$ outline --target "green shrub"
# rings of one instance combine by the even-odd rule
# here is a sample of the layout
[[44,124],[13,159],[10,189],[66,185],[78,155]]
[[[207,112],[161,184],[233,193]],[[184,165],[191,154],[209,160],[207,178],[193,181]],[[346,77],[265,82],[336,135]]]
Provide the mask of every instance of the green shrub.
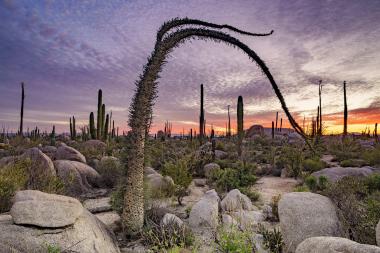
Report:
[[249,187],[240,187],[239,189],[241,193],[245,195],[253,202],[255,202],[259,200],[260,198],[260,193],[254,190]]
[[24,161],[19,161],[12,165],[10,165],[0,168],[0,213],[3,212],[9,211],[11,204],[11,200],[14,195],[16,191],[24,189],[26,187],[28,179],[27,167],[29,167],[31,163],[30,160],[22,160]]
[[298,185],[300,186],[296,186],[293,191],[296,192],[308,192],[310,191],[308,187],[304,185]]
[[175,194],[177,196],[178,202],[181,205],[182,198],[186,195],[186,191],[188,187],[192,181],[192,176],[189,169],[189,163],[187,159],[183,158],[174,162],[169,162],[165,163],[161,173],[165,176],[170,176],[173,180],[176,186],[174,195]]
[[366,161],[359,159],[346,159],[348,160],[344,160],[340,162],[340,165],[343,167],[361,167],[368,164]]
[[239,253],[251,253],[256,251],[254,243],[251,238],[251,233],[247,231],[241,231],[234,226],[227,228],[223,228],[219,230],[217,241],[217,246],[218,252],[226,253],[230,253],[234,252]]
[[123,175],[123,166],[119,160],[112,157],[103,157],[105,158],[101,159],[96,169],[102,177],[102,180],[104,184],[108,187],[114,187],[118,181]]
[[305,179],[305,183],[310,190],[314,192],[316,191],[318,186],[317,179],[315,176],[309,176]]
[[302,162],[303,170],[312,173],[321,170],[325,168],[325,166],[324,162],[319,159],[312,159],[308,158],[310,159],[306,159]]
[[376,166],[374,165],[380,166],[380,146],[377,147],[377,148],[373,150],[367,151],[363,153],[363,158],[372,166]]
[[324,190],[327,188],[329,181],[328,183],[328,178],[326,176],[322,175],[320,177],[319,175],[318,182],[318,186],[319,190],[323,191]]
[[220,150],[225,151],[225,146],[223,142],[219,141],[217,141],[216,146],[216,150]]
[[379,205],[380,207],[380,194],[378,190],[376,190],[376,185],[370,192],[369,188],[374,186],[372,183],[377,179],[370,179],[350,177],[346,177],[335,183],[329,184],[323,194],[329,197],[335,204],[337,208],[339,217],[342,222],[344,231],[349,238],[360,243],[369,244],[376,244],[375,231],[376,226],[380,218]]
[[284,146],[282,150],[281,158],[284,162],[290,173],[293,177],[297,178],[301,175],[302,171],[302,164],[304,156],[302,151],[301,149],[288,146]]
[[154,252],[167,252],[167,249],[171,249],[175,247],[185,248],[186,247],[190,247],[194,242],[194,236],[190,229],[185,226],[180,226],[174,221],[170,221],[165,225],[160,225],[152,221],[148,221],[143,229],[142,235],[142,239],[145,245],[146,245]]
[[264,226],[260,224],[259,227],[258,232],[263,235],[264,247],[269,250],[273,253],[282,253],[282,249],[284,245],[284,243],[282,235],[279,229],[274,228],[272,231],[267,230]]
[[280,194],[276,196],[273,196],[271,200],[270,205],[272,209],[272,212],[274,219],[273,221],[279,221],[278,204],[281,198],[281,195]]

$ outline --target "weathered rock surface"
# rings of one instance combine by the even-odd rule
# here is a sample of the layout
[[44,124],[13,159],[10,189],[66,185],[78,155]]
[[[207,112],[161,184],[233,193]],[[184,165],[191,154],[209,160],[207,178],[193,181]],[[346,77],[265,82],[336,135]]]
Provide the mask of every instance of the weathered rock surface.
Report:
[[341,236],[340,224],[336,213],[335,206],[329,198],[321,195],[307,192],[292,192],[284,195],[279,202],[278,208],[281,230],[285,244],[285,252],[294,252],[298,244],[307,238],[319,236]]
[[92,213],[107,212],[112,210],[112,208],[110,202],[110,197],[102,197],[104,198],[88,199],[83,202],[84,209],[85,208]]
[[30,225],[41,227],[56,228],[63,227],[74,224],[75,220],[83,213],[83,208],[79,201],[73,198],[59,195],[49,194],[33,190],[28,190],[26,191],[21,191],[16,194],[13,205],[10,212],[15,224]]
[[219,205],[220,199],[217,194],[215,190],[208,190],[205,194],[192,208],[190,212],[189,221],[190,227],[195,229],[200,228],[209,228],[213,230],[217,229],[218,223]]
[[31,165],[34,171],[30,171],[30,174],[36,176],[45,176],[47,177],[52,176],[56,176],[56,171],[55,171],[53,163],[50,158],[37,148],[30,148],[25,151],[20,157],[19,155],[19,159],[30,159],[32,164]]
[[167,226],[168,224],[175,223],[180,227],[184,225],[183,221],[178,217],[175,215],[170,213],[166,213],[162,219],[160,224],[163,226]]
[[86,163],[86,159],[80,152],[73,148],[63,144],[62,145],[58,147],[56,154],[56,159],[59,160],[66,160],[75,161],[79,162]]
[[335,237],[325,237],[312,237],[305,240],[299,244],[296,250],[296,253],[356,253],[380,253],[380,248],[376,246],[372,245],[367,245],[358,243],[345,238]]
[[170,187],[174,186],[174,182],[171,177],[167,176],[163,177],[161,174],[157,173],[155,174],[150,174],[146,176],[146,181],[149,187],[152,192],[158,192],[169,188]]
[[101,152],[105,151],[105,150],[107,146],[105,143],[99,140],[89,140],[87,141],[83,143],[82,142],[83,147],[89,149],[93,149],[100,150]]
[[121,231],[122,228],[121,219],[120,215],[116,212],[112,211],[113,212],[104,212],[95,214],[96,217],[101,221],[111,230],[115,232]]
[[376,171],[377,170],[369,166],[359,168],[357,167],[336,167],[326,168],[322,170],[312,173],[312,175],[318,178],[318,177],[323,176],[322,175],[327,177],[330,182],[335,182],[343,178],[348,176],[361,177],[366,177],[370,175]]
[[224,159],[228,157],[228,153],[224,151],[220,150],[215,150],[215,158],[220,159]]
[[229,192],[228,193],[221,202],[221,207],[223,211],[231,212],[235,211],[244,210],[252,210],[253,208],[251,200],[245,195],[241,193],[238,189],[234,189]]
[[87,193],[94,187],[98,187],[100,183],[100,175],[94,169],[87,165],[83,163],[75,161],[63,160],[57,160],[53,162],[56,169],[58,177],[62,180],[65,186],[65,189],[68,195],[72,196],[76,196]]
[[204,187],[206,184],[206,179],[202,178],[196,178],[198,179],[193,179],[194,185],[198,187]]
[[[47,252],[47,245],[55,246],[62,250],[70,248],[70,252],[75,252],[88,253],[99,252],[120,253],[113,235],[101,221],[82,207],[78,201],[69,197],[28,190],[30,191],[22,191],[17,193],[15,199],[15,203],[11,210],[16,210],[21,213],[29,212],[30,216],[24,216],[23,219],[29,219],[34,216],[38,221],[44,219],[43,224],[37,223],[41,227],[18,225],[14,223],[15,217],[15,211],[11,212],[12,218],[8,217],[0,220],[0,242],[8,248],[14,250],[8,252]],[[78,206],[82,209],[79,215],[68,210],[63,210],[59,211],[61,216],[70,216],[69,212],[73,214],[72,220],[74,220],[72,225],[60,227],[56,226],[57,219],[56,215],[57,208],[69,203],[73,204],[76,210]],[[36,210],[24,211],[18,203],[28,203],[32,202],[41,203],[44,201],[49,202],[44,205],[35,205]],[[23,208],[30,208],[26,204]],[[36,225],[34,221],[31,225]]]
[[41,148],[41,151],[48,156],[51,160],[55,160],[56,159],[56,155],[57,149],[55,146],[45,146]]
[[145,167],[144,170],[144,175],[147,176],[153,174],[159,174],[154,168],[150,167]]
[[265,218],[262,212],[258,211],[239,210],[232,213],[231,214],[232,218],[238,223],[240,228],[244,230],[255,230],[257,227],[259,223],[264,222]]

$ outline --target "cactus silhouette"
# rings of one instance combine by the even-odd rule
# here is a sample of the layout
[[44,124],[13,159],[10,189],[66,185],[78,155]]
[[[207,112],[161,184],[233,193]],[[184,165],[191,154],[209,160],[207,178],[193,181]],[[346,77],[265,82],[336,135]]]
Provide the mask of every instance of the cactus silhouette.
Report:
[[204,112],[204,91],[203,84],[201,84],[200,87],[201,91],[200,104],[200,114],[199,129],[200,137],[199,135],[201,142],[204,137],[205,133],[204,132],[205,125]]
[[24,84],[22,81],[21,86],[22,90],[21,99],[21,105],[20,120],[19,135],[22,136],[23,136],[23,123],[24,107],[24,101],[25,97],[24,88]]
[[53,127],[52,131],[50,135],[50,144],[51,146],[55,146],[56,142],[55,127],[55,125],[53,125]]
[[101,138],[101,134],[102,126],[101,127],[102,119],[102,91],[100,88],[98,91],[98,101],[97,118],[97,139],[99,139]]
[[96,139],[95,123],[94,120],[94,114],[95,113],[91,112],[89,118],[89,130],[91,138],[92,139]]
[[107,113],[104,127],[103,134],[103,138],[106,142],[108,139],[108,132],[109,120],[109,116]]
[[347,123],[348,115],[347,106],[346,89],[346,82],[345,80],[343,84],[344,98],[344,121],[343,136],[345,137],[347,134]]
[[[144,220],[143,181],[145,132],[152,110],[157,91],[157,80],[164,64],[167,56],[174,48],[179,46],[183,42],[192,38],[196,38],[213,41],[224,42],[240,49],[248,55],[259,66],[270,82],[292,127],[303,137],[310,147],[307,137],[289,112],[283,97],[269,69],[258,55],[246,45],[228,34],[220,31],[209,29],[210,28],[220,29],[225,28],[241,34],[256,36],[264,36],[272,34],[254,34],[245,32],[228,25],[218,25],[198,20],[184,19],[176,19],[164,24],[158,32],[155,47],[145,66],[142,74],[136,84],[136,89],[130,107],[129,120],[131,144],[130,144],[126,184],[127,190],[124,196],[124,205],[122,219],[124,230],[128,235],[134,235],[140,232],[143,226]],[[183,25],[187,25],[186,27],[170,32],[171,28],[178,28]],[[199,26],[203,27],[188,27],[188,25]]]
[[237,125],[238,143],[238,155],[240,156],[242,152],[242,142],[244,135],[244,128],[243,123],[244,125],[244,118],[243,120],[244,115],[243,106],[243,97],[241,96],[238,97],[237,108]]

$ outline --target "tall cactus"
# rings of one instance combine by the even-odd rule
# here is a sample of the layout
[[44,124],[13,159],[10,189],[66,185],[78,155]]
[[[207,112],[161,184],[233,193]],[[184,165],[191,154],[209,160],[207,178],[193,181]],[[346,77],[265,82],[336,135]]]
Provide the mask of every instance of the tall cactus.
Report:
[[318,122],[319,127],[318,131],[318,135],[322,135],[322,104],[321,100],[322,86],[322,80],[320,80],[319,83],[319,124]]
[[23,136],[23,123],[24,107],[24,101],[25,97],[24,88],[24,84],[22,81],[21,86],[22,90],[21,99],[21,105],[20,120],[19,135],[22,136]]
[[104,127],[103,134],[103,138],[106,142],[108,139],[108,132],[109,120],[109,116],[107,113]]
[[204,138],[204,130],[205,126],[204,113],[204,93],[203,84],[200,85],[201,90],[200,105],[200,113],[199,130],[199,136],[201,140]]
[[72,139],[75,140],[77,136],[76,131],[76,121],[74,116],[71,118],[73,118],[72,123],[72,131],[73,135]]
[[237,126],[238,136],[239,138],[243,138],[244,134],[244,118],[243,101],[243,97],[241,96],[238,97],[237,110]]
[[50,144],[51,146],[55,146],[56,142],[55,127],[55,125],[53,125],[53,127],[52,131],[50,135]]
[[347,121],[348,115],[347,106],[346,89],[346,82],[345,80],[343,84],[344,98],[344,121],[343,134],[344,138],[347,134]]
[[228,121],[227,134],[226,132],[227,137],[230,137],[231,135],[231,128],[230,113],[230,105],[227,106],[228,112]]
[[271,136],[272,134],[272,139],[274,139],[275,133],[275,128],[274,121],[272,121],[272,129]]
[[106,117],[105,119],[105,104],[102,104],[101,111],[101,127],[100,125],[101,129],[101,138],[104,134],[105,124]]
[[89,128],[91,139],[96,139],[95,123],[94,118],[94,114],[95,113],[91,112],[89,118]]
[[102,118],[102,91],[100,88],[98,91],[98,101],[97,118],[97,124],[96,135],[97,139],[99,139],[101,138],[101,134],[102,126],[101,128]]
[[275,129],[276,133],[278,130],[278,112],[276,112],[276,116]]
[[70,116],[70,138],[73,139],[73,130],[72,119]]

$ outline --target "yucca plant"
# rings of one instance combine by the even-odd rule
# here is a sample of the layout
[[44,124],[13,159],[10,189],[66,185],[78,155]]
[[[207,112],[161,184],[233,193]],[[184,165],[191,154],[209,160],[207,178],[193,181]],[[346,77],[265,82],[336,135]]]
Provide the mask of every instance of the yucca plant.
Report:
[[[156,96],[159,74],[165,62],[167,56],[172,50],[180,45],[187,40],[194,38],[219,42],[223,42],[227,44],[240,49],[248,55],[260,68],[269,80],[276,95],[279,99],[283,109],[295,131],[301,135],[307,141],[304,132],[291,115],[286,105],[283,97],[273,77],[268,68],[260,57],[251,49],[246,45],[235,38],[223,32],[211,29],[228,29],[241,34],[253,36],[267,36],[273,33],[257,34],[243,31],[228,25],[219,25],[197,20],[187,19],[175,19],[165,23],[157,33],[157,39],[154,50],[149,58],[147,63],[140,78],[136,83],[136,90],[130,106],[129,120],[131,144],[129,152],[126,190],[124,198],[124,207],[122,217],[124,232],[128,235],[135,235],[140,232],[143,226],[144,220],[143,181],[144,159],[144,151],[146,128],[148,124]],[[186,28],[170,31],[174,28],[178,28],[186,24]]]

